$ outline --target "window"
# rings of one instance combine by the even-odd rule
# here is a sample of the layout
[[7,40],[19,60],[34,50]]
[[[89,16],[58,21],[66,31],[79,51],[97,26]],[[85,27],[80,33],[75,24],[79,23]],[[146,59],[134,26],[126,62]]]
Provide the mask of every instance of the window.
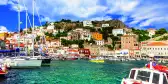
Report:
[[135,74],[135,70],[132,70],[131,73],[130,78],[133,79],[134,79]]
[[154,73],[153,74],[153,78],[152,83],[157,84],[159,84],[159,80],[160,74]]
[[166,78],[164,74],[163,80],[163,84],[168,84],[168,80],[167,82]]
[[150,72],[144,71],[138,71],[138,74],[136,79],[138,80],[147,81],[149,82],[150,74]]

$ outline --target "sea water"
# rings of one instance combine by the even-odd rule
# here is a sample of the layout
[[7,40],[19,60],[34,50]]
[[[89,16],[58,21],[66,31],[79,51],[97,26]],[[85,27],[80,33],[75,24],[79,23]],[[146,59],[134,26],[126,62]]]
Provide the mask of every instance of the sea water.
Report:
[[90,62],[87,60],[77,60],[73,61],[52,61],[50,65],[51,66],[43,66],[39,68],[33,69],[13,69],[9,70],[9,73],[4,77],[6,78],[0,78],[0,84],[121,84],[121,82],[122,78],[127,77],[131,68],[140,67],[144,67],[144,66],[146,62],[140,61],[128,62],[124,62],[112,63],[114,62],[106,63],[94,63]]

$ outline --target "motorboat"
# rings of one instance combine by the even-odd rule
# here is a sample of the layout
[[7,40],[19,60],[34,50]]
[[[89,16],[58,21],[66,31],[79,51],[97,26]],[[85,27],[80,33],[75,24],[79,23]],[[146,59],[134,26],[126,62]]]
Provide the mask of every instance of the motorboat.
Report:
[[3,76],[7,74],[8,72],[7,66],[3,64],[0,64],[0,76]]
[[95,57],[97,58],[92,58],[88,61],[92,62],[99,63],[104,63],[104,59],[101,57]]
[[5,59],[4,63],[7,64],[8,67],[11,68],[32,68],[41,67],[42,61],[43,60],[39,60],[31,58],[19,57],[12,57],[14,58],[9,58]]
[[168,84],[168,67],[161,65],[159,65],[155,63],[149,63],[151,64],[147,64],[146,67],[142,68],[135,68],[131,69],[130,74],[129,72],[129,77],[127,78],[123,78],[121,84]]

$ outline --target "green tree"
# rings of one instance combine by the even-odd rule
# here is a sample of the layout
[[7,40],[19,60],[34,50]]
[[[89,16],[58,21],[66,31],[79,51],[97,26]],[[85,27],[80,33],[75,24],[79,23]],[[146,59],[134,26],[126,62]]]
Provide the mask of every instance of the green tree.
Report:
[[167,33],[166,29],[164,28],[160,28],[160,29],[156,31],[156,35],[157,34],[161,35]]
[[39,41],[40,40],[40,36],[37,36],[36,39],[36,41]]

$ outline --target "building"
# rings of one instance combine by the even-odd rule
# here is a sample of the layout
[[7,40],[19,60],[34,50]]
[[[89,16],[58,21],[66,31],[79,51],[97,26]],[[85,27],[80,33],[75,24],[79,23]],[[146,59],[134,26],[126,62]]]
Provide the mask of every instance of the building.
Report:
[[76,44],[72,44],[71,47],[73,49],[78,49],[80,47]]
[[61,46],[61,41],[59,40],[53,40],[49,41],[46,41],[47,46],[51,48],[56,48]]
[[93,27],[92,21],[83,21],[83,27]]
[[8,33],[3,32],[1,33],[0,34],[0,38],[1,40],[5,40],[7,38],[8,34]]
[[95,40],[96,44],[97,45],[101,45],[99,46],[104,45],[104,40]]
[[100,48],[99,47],[95,45],[90,45],[92,46],[87,45],[86,47],[85,45],[85,49],[89,49],[90,51],[90,55],[95,56],[100,56],[99,50]]
[[133,56],[137,58],[141,58],[141,50],[139,48],[138,50],[134,50],[134,55]]
[[155,35],[156,29],[150,28],[147,30],[149,32],[148,36],[151,37],[154,35]]
[[71,40],[79,40],[80,38],[80,32],[72,32],[67,35],[70,36],[71,36]]
[[103,56],[114,56],[115,55],[114,51],[110,51],[109,50],[105,51],[100,51],[100,55]]
[[125,35],[121,36],[121,49],[124,49],[135,50],[139,49],[138,36],[134,34],[129,34],[131,35]]
[[91,35],[90,31],[84,30],[81,34],[81,38],[80,36],[81,40],[86,40],[90,41],[91,39]]
[[47,27],[47,32],[52,33],[53,32],[55,27],[54,24],[55,23],[50,23]]
[[113,35],[116,36],[119,34],[123,34],[122,35],[126,34],[125,30],[123,29],[113,29],[112,32]]
[[70,40],[71,40],[71,36],[69,35],[66,37],[60,37],[60,42],[61,40],[61,39]]
[[89,56],[90,54],[90,50],[88,49],[79,49],[78,52],[79,50],[79,54],[83,54],[85,56]]
[[102,24],[102,27],[109,27],[109,24]]
[[166,41],[143,41],[145,42],[141,42],[141,53],[143,57],[149,55],[149,54],[153,54],[155,56],[159,58],[168,58],[168,42]]
[[96,32],[92,33],[92,38],[95,40],[103,40],[103,35],[98,33],[99,32]]

